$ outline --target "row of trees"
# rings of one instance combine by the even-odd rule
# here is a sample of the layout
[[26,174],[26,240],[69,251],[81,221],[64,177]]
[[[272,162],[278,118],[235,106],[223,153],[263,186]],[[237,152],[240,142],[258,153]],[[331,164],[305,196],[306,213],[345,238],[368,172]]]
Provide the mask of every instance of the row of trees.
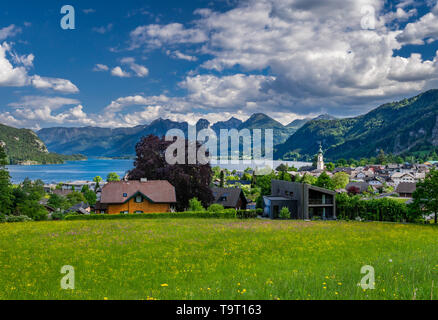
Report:
[[34,220],[44,220],[47,216],[47,212],[44,207],[39,202],[44,195],[44,183],[40,180],[32,182],[28,179],[25,180],[21,186],[12,186],[9,173],[6,169],[8,162],[7,156],[4,148],[0,146],[0,218],[2,219],[6,216],[12,215],[23,216],[27,216]]
[[348,184],[350,180],[349,175],[344,172],[336,172],[331,178],[325,171],[318,177],[313,177],[315,176],[305,174],[305,175],[301,177],[297,176],[295,180],[296,182],[300,182],[309,184],[328,189],[330,190],[345,189]]
[[[11,185],[10,176],[6,168],[8,162],[4,148],[0,147],[0,217],[2,221],[5,216],[26,216],[36,221],[46,220],[48,216],[48,212],[45,206],[41,204],[42,200],[46,197],[43,180],[30,181],[27,177],[21,185]],[[65,197],[54,194],[51,194],[48,199],[47,204],[50,207],[61,212],[67,210],[78,203],[85,202],[92,205],[96,203],[96,193],[85,186],[80,192],[74,191]]]
[[427,161],[438,161],[438,156],[435,150],[429,152],[425,152],[417,154],[412,154],[404,156],[389,154],[385,154],[384,150],[380,150],[379,154],[375,157],[367,158],[361,158],[360,160],[352,159],[347,160],[345,159],[340,159],[333,163],[327,163],[327,170],[332,171],[336,167],[354,167],[370,165],[402,164],[407,163],[423,163]]

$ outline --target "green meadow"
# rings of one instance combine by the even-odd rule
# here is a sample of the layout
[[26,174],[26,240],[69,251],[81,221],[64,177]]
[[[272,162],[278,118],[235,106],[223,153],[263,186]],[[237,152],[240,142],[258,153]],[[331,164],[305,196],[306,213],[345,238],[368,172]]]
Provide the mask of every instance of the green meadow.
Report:
[[[429,300],[438,298],[438,228],[434,226],[380,223],[279,221],[256,220],[184,219],[158,219],[154,220],[73,221],[0,224],[0,299],[157,299],[161,300],[178,299],[279,299],[283,300],[310,299],[405,299]],[[75,271],[75,290],[61,290],[61,268],[66,265],[73,266]],[[362,280],[361,267],[369,265],[375,269],[375,290],[364,290],[358,285]]]

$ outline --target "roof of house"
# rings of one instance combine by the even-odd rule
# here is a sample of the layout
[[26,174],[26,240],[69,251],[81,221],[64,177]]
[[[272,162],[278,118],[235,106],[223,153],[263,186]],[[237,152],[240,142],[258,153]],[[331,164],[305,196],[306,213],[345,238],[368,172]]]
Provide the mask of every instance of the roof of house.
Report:
[[402,182],[397,186],[396,191],[398,193],[406,193],[410,194],[415,192],[416,188],[416,183],[412,183]]
[[391,177],[394,179],[395,178],[401,178],[405,176],[411,176],[409,177],[414,178],[413,174],[405,172],[398,172],[394,173]]
[[351,182],[346,186],[346,190],[348,190],[352,187],[354,187],[358,188],[360,193],[367,191],[370,185],[366,182]]
[[212,188],[211,188],[214,198],[214,203],[222,205],[222,206],[230,208],[230,207],[234,208],[237,207],[239,199],[240,199],[241,195],[242,195],[246,202],[246,199],[241,188],[222,188],[214,187]]
[[312,190],[323,193],[334,195],[336,194],[336,191],[331,190],[324,188],[319,187],[312,185],[306,184],[309,190]]
[[72,193],[74,191],[72,190],[63,190],[55,189],[57,190],[53,190],[53,194],[55,194],[59,196],[67,196],[67,195]]
[[232,185],[236,184],[247,185],[251,185],[251,181],[243,180],[229,180],[228,179],[227,184]]
[[66,211],[71,212],[79,212],[84,214],[89,213],[85,210],[91,207],[90,206],[90,205],[86,203],[82,202],[73,206]]
[[354,168],[346,167],[337,167],[339,168],[335,168],[334,173],[340,172],[344,172],[348,174],[350,174],[356,170]]
[[275,196],[264,196],[263,198],[273,201],[289,201],[292,199],[290,198]]
[[156,180],[154,181],[148,181],[144,182],[138,181],[121,181],[108,183],[102,188],[101,203],[104,204],[120,204],[125,203],[138,194],[141,194],[153,203],[176,203],[176,194],[175,189],[168,181],[162,180]]

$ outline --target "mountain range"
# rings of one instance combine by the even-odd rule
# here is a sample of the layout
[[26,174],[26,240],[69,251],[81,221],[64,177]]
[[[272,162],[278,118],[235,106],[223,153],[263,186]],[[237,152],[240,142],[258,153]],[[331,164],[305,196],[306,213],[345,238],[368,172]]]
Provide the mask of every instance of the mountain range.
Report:
[[[286,126],[262,113],[254,114],[246,122],[234,118],[211,125],[206,119],[200,119],[196,125],[198,130],[210,127],[219,135],[221,129],[274,129],[275,159],[292,160],[311,160],[317,152],[321,143],[327,160],[368,158],[375,156],[382,150],[387,154],[402,155],[438,151],[438,90],[430,90],[411,98],[385,104],[361,116],[339,119],[326,114],[313,119],[296,120]],[[6,143],[10,158],[17,162],[30,159],[27,153],[40,156],[49,154],[47,149],[58,154],[83,154],[87,156],[118,157],[135,155],[135,144],[144,136],[151,134],[162,136],[171,129],[179,129],[187,133],[189,123],[158,119],[149,124],[126,128],[116,128],[82,127],[78,128],[62,127],[48,128],[38,131],[37,136],[30,130],[0,126],[0,143]]]
[[[67,154],[78,153],[88,156],[119,157],[122,156],[131,156],[135,155],[135,144],[143,137],[151,134],[159,136],[164,136],[170,129],[181,129],[187,136],[188,126],[188,122],[178,122],[162,119],[157,119],[148,125],[144,125],[128,128],[116,128],[116,129],[93,127],[82,127],[78,128],[58,127],[43,129],[37,132],[38,136],[44,141],[50,151],[54,152]],[[251,116],[248,120],[244,122],[236,118],[232,118],[227,121],[218,122],[212,125],[206,119],[201,119],[197,122],[196,127],[198,131],[209,127],[216,132],[219,137],[220,130],[225,129],[229,130],[234,129],[240,130],[245,129],[274,129],[274,145],[284,143],[298,128],[306,123],[309,119],[296,123],[292,126],[286,126],[264,114],[259,113]]]
[[386,154],[403,155],[409,155],[417,153],[435,151],[438,146],[438,90],[430,90],[411,98],[382,105],[366,114],[357,117],[331,120],[317,120],[308,122],[304,125],[284,143],[277,146],[275,156],[279,159],[308,159],[317,153],[321,142],[325,153],[325,157],[331,160],[370,157],[376,156],[382,149]]

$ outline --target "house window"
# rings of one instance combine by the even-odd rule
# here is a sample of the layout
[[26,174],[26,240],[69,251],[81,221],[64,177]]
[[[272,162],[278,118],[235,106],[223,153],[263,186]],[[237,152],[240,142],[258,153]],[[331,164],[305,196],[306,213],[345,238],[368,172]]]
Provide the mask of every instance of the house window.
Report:
[[129,214],[129,211],[121,211],[120,214]]
[[135,214],[142,214],[145,212],[141,211],[135,211]]
[[136,196],[135,201],[137,203],[142,203],[143,201],[143,199],[141,195],[137,195],[139,196]]

